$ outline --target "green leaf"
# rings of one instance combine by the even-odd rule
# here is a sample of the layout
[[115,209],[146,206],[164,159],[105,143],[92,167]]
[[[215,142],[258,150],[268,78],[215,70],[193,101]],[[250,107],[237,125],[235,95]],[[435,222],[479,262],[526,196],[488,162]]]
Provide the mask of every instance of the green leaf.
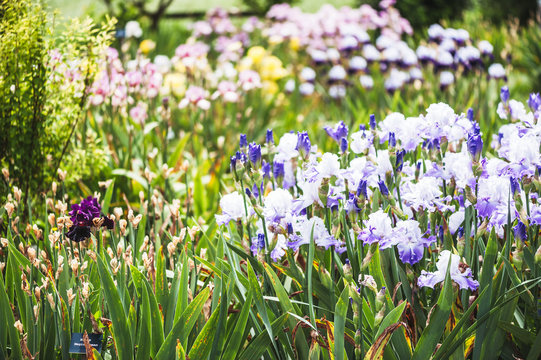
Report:
[[[267,332],[262,332],[255,337],[241,354],[238,360],[248,360],[259,359],[270,348],[271,342]],[[285,325],[288,319],[289,315],[287,313],[282,315],[278,318],[271,324],[273,333],[278,333]]]
[[248,292],[246,300],[243,306],[235,327],[231,336],[231,341],[227,344],[226,348],[222,357],[223,360],[232,360],[236,359],[242,341],[245,340],[243,337],[246,330],[246,326],[252,302],[252,294]]
[[133,360],[133,345],[129,329],[127,323],[127,319],[117,290],[112,278],[100,255],[97,259],[98,270],[103,291],[106,302],[113,325],[115,346],[118,356],[120,360]]
[[344,340],[345,327],[347,312],[349,304],[349,288],[346,286],[342,292],[336,304],[335,310],[334,325],[334,342],[335,340],[334,348],[335,360],[344,360],[344,351],[345,347]]
[[402,315],[406,305],[406,302],[402,302],[400,305],[390,311],[385,317],[382,321],[376,334],[375,337],[376,338],[380,336],[386,328],[392,324],[397,323],[400,319]]
[[191,359],[206,359],[209,355],[212,348],[214,337],[215,339],[216,333],[217,327],[216,327],[219,316],[221,312],[219,307],[217,307],[208,320],[194,342],[194,343],[189,352],[188,357]]
[[141,288],[142,296],[141,317],[139,329],[139,337],[137,347],[136,360],[145,360],[150,359],[151,349],[151,340],[152,336],[151,323],[151,317],[150,302],[148,294],[147,286],[142,286]]
[[17,360],[22,358],[22,354],[19,342],[20,341],[19,336],[17,329],[13,325],[15,324],[15,320],[4,285],[4,281],[0,273],[0,320],[2,320],[2,327],[7,328],[7,331],[12,350],[11,353],[11,358]]
[[155,360],[164,360],[173,358],[177,339],[180,340],[184,348],[186,348],[188,337],[199,316],[200,315],[205,303],[210,296],[210,292],[209,288],[206,288],[200,292],[192,302],[188,306],[180,317],[178,321],[174,324],[173,328],[166,338],[155,358]]
[[445,281],[437,303],[430,317],[430,321],[427,327],[424,329],[413,354],[412,359],[417,360],[423,360],[431,358],[435,348],[443,333],[451,311],[453,300],[453,294],[452,281],[450,277],[451,260],[452,256],[449,259]]
[[254,295],[256,307],[257,307],[259,314],[267,331],[267,333],[271,341],[272,345],[276,352],[278,352],[277,345],[274,338],[274,334],[268,315],[266,306],[261,290],[260,286],[254,271],[250,264],[251,263],[247,263],[247,268],[248,276],[250,284],[250,289]]
[[113,180],[107,189],[107,190],[102,203],[102,210],[103,214],[108,214],[108,212],[110,204],[114,189],[114,178]]

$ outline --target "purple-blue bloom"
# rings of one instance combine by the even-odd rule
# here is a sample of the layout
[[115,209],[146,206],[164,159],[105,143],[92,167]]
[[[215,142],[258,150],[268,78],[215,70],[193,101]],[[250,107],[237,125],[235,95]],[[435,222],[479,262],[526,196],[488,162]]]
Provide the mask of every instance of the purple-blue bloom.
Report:
[[482,152],[483,146],[483,142],[480,134],[475,134],[475,133],[468,136],[467,144],[468,150],[472,157],[473,161],[477,162],[480,158]]
[[304,131],[298,133],[298,138],[297,142],[296,149],[300,154],[303,158],[307,158],[310,152],[311,146],[311,142],[308,135],[306,131]]
[[389,191],[384,181],[378,181],[379,190],[383,196],[387,196],[389,195]]
[[503,86],[501,89],[500,94],[500,98],[503,103],[507,103],[509,99],[510,95],[510,94],[508,86]]
[[240,134],[240,136],[239,145],[241,149],[246,147],[248,145],[247,138],[246,134]]
[[449,272],[452,280],[459,285],[460,289],[469,289],[473,291],[479,287],[478,281],[474,280],[472,274],[471,269],[467,268],[463,271],[461,271],[459,266],[460,262],[460,256],[453,254],[448,250],[444,250],[440,254],[436,265],[437,269],[435,272],[428,272],[422,269],[418,282],[419,287],[428,287],[433,288],[436,284],[444,282],[449,266],[450,264]]
[[273,130],[271,129],[267,129],[266,136],[266,143],[269,144],[274,144]]
[[377,125],[376,121],[375,116],[374,114],[371,114],[369,118],[369,125],[372,130],[375,130]]
[[348,134],[348,128],[343,121],[341,121],[333,128],[329,126],[325,126],[324,128],[328,135],[332,138],[337,142],[340,143],[340,140],[345,137],[347,138]]
[[261,146],[259,145],[254,142],[249,144],[248,149],[248,156],[252,165],[256,168],[258,168],[261,164]]

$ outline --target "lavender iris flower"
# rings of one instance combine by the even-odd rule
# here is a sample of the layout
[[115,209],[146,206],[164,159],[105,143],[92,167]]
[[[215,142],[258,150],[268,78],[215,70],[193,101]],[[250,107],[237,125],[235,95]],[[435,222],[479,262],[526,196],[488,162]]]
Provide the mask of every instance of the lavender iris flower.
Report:
[[332,138],[337,142],[338,142],[339,144],[341,139],[348,136],[348,128],[343,121],[341,121],[333,128],[329,126],[325,126],[324,128],[328,135]]
[[264,234],[260,234],[262,233],[258,234],[257,233],[257,237],[253,237],[252,240],[251,250],[253,255],[257,255],[258,251],[265,248],[265,238]]
[[465,269],[467,270],[461,271],[459,266],[460,258],[458,255],[452,254],[449,250],[445,250],[440,253],[436,266],[437,270],[434,272],[427,272],[422,269],[418,282],[419,287],[427,287],[434,288],[435,285],[444,281],[446,276],[449,265],[449,258],[451,258],[451,262],[449,272],[452,280],[459,285],[460,289],[469,289],[473,291],[479,287],[479,282],[475,280],[474,281],[470,267]]
[[503,103],[507,103],[509,99],[510,95],[509,89],[508,86],[504,86],[501,88],[500,95],[501,100]]
[[265,161],[263,161],[262,168],[263,174],[263,178],[270,179],[271,171],[271,165]]

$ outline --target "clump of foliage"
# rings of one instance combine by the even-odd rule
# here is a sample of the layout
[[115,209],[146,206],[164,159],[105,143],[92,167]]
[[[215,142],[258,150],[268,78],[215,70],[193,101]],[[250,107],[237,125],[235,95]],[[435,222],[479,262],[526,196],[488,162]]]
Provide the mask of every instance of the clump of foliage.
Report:
[[[111,40],[112,20],[100,27],[95,25],[91,18],[84,21],[73,20],[58,37],[53,36],[53,31],[43,7],[28,0],[14,2],[4,0],[0,5],[0,74],[0,95],[2,99],[0,110],[0,163],[9,170],[14,185],[23,189],[26,196],[41,192],[46,184],[50,182],[59,167],[70,144],[75,127],[84,113],[87,97],[87,90],[93,81],[103,54]],[[9,185],[4,181],[1,193],[5,194]]]

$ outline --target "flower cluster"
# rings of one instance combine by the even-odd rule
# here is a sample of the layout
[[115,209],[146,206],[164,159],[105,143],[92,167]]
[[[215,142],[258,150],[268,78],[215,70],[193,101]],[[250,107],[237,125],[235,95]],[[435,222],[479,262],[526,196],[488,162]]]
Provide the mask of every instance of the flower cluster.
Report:
[[[411,265],[421,262],[426,256],[444,246],[444,238],[449,237],[456,243],[458,254],[463,255],[465,211],[472,208],[476,210],[475,226],[503,238],[508,221],[515,223],[515,239],[528,240],[524,224],[540,222],[540,211],[536,201],[539,182],[541,132],[538,123],[540,104],[539,95],[533,94],[529,100],[530,112],[521,103],[504,96],[498,111],[502,117],[511,117],[512,122],[501,127],[489,148],[484,146],[480,129],[471,109],[458,115],[447,104],[432,104],[423,115],[407,118],[399,113],[392,113],[377,123],[375,117],[371,117],[368,128],[364,125],[352,132],[344,122],[324,128],[338,151],[321,153],[306,132],[284,134],[275,146],[272,131],[268,131],[266,144],[248,143],[246,137],[241,135],[241,148],[231,160],[231,170],[244,187],[241,192],[225,196],[220,203],[223,213],[216,218],[221,225],[232,221],[254,227],[251,248],[254,253],[269,254],[275,262],[313,240],[317,246],[344,254],[348,244],[340,220],[344,215],[352,225],[348,237],[356,238],[361,242],[350,246],[378,245],[381,250],[395,248],[401,261]],[[445,276],[449,253],[441,254],[435,274],[422,273],[419,283],[431,287]],[[475,288],[470,271],[457,272],[458,259],[453,255],[450,275],[463,287]],[[465,278],[464,282],[458,282],[457,275]],[[484,152],[491,152],[491,157],[483,157]],[[523,246],[518,242],[517,251]]]

